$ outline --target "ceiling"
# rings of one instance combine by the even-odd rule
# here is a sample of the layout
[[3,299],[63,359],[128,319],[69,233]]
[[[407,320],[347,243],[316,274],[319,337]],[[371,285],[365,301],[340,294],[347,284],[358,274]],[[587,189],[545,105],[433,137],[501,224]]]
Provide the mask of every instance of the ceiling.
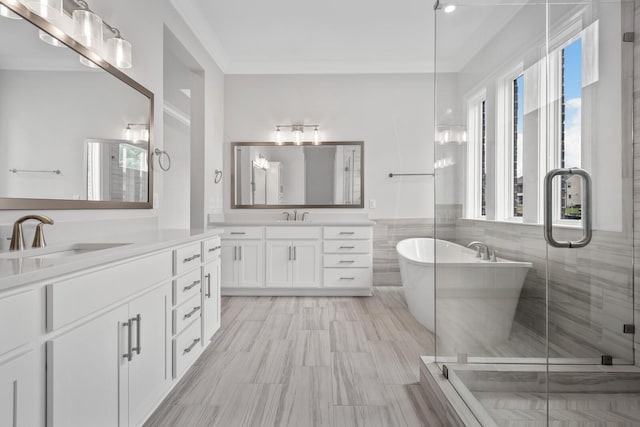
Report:
[[[433,3],[429,0],[325,0],[321,2],[306,0],[243,0],[225,1],[191,0],[170,0],[226,74],[365,73],[404,73],[433,71],[434,21]],[[494,5],[461,5],[454,13],[448,14],[438,10],[438,71],[458,71],[486,43],[521,6],[498,6]]]

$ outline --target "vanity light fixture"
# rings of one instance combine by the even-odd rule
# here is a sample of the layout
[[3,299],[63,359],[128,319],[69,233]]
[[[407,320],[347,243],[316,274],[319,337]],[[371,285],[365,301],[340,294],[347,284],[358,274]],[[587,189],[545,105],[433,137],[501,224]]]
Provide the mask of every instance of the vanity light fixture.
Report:
[[30,10],[37,14],[41,17],[49,21],[55,21],[61,18],[63,14],[63,0],[28,0],[24,3]]
[[448,4],[450,5],[445,6],[443,10],[444,10],[444,12],[448,14],[453,13],[456,9],[456,5],[452,4]]
[[440,145],[444,145],[454,143],[459,144],[466,143],[468,139],[467,135],[467,131],[465,126],[459,125],[446,125],[442,126],[438,126],[436,134],[436,140]]
[[312,125],[294,124],[292,125],[276,125],[275,136],[275,144],[279,145],[283,145],[282,133],[281,128],[290,128],[292,132],[292,140],[295,145],[301,145],[303,141],[304,128],[313,128],[313,138],[312,143],[315,145],[319,145],[321,141],[319,130],[319,125],[314,124]]
[[146,124],[140,124],[128,123],[124,131],[124,139],[132,142],[137,141],[149,141],[149,126]]

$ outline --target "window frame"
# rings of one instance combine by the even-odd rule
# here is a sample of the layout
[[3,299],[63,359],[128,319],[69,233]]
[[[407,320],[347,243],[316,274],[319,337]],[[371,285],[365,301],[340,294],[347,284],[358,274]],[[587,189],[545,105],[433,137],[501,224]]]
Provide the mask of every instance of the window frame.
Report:
[[[485,185],[485,215],[482,215],[482,152],[483,136],[485,139],[485,152],[486,176],[489,172],[489,167],[488,154],[486,149],[487,113],[487,94],[486,87],[476,91],[470,96],[466,96],[467,116],[467,130],[468,140],[467,145],[468,149],[467,160],[467,169],[466,208],[465,217],[472,219],[487,219],[487,209],[488,211],[487,196],[488,189]],[[484,123],[485,127],[483,135],[483,128],[482,107],[484,103],[485,111]]]

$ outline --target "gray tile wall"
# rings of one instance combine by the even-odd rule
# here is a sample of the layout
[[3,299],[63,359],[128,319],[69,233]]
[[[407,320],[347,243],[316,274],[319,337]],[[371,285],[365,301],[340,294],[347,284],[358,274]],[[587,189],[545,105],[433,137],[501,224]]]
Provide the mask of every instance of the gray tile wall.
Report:
[[[640,288],[640,0],[635,0],[635,14],[634,28],[636,36],[634,46],[634,92],[633,96],[634,102],[634,241],[636,250],[635,253],[635,264],[634,281],[636,289]],[[640,294],[634,294],[635,308],[635,315],[636,327],[640,332]],[[635,359],[636,365],[640,366],[640,333],[636,333],[635,338]]]

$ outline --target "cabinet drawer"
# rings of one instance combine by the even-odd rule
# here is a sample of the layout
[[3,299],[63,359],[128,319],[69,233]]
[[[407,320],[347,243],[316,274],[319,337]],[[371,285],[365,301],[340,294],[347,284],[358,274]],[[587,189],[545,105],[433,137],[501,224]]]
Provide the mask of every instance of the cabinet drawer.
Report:
[[173,271],[174,275],[180,274],[187,271],[201,263],[201,243],[195,243],[174,250],[174,267]]
[[289,226],[284,226],[280,227],[266,227],[266,239],[286,239],[290,240],[303,239],[321,239],[321,231],[320,227]]
[[24,345],[28,343],[34,339],[36,332],[35,321],[36,317],[36,313],[40,308],[36,303],[36,295],[34,291],[19,294],[0,299],[0,334],[0,355],[8,352]]
[[263,236],[263,227],[225,227],[222,239],[261,239]]
[[324,227],[324,239],[370,239],[372,234],[371,227]]
[[189,273],[174,280],[173,300],[175,305],[181,305],[182,303],[196,294],[200,294],[202,284],[201,282],[202,278],[200,269],[195,269]]
[[183,304],[173,310],[173,334],[179,334],[188,325],[196,319],[200,319],[202,311],[202,304],[201,295],[195,295]]
[[193,362],[198,357],[202,350],[201,335],[201,322],[194,322],[189,325],[182,333],[173,340],[173,377],[175,378],[181,375]]
[[371,253],[372,247],[371,240],[329,240],[324,242],[324,253]]
[[362,254],[324,254],[324,268],[329,267],[352,268],[356,267],[360,268],[369,267],[371,266],[371,256]]
[[365,268],[324,268],[324,287],[331,287],[354,288],[370,287],[372,284],[371,269]]
[[167,251],[89,273],[47,286],[47,329],[50,331],[71,322],[159,283],[166,279],[168,283],[171,276],[171,251]]
[[205,240],[203,243],[203,262],[207,262],[215,259],[220,256],[221,242],[220,237],[216,237],[211,239]]

